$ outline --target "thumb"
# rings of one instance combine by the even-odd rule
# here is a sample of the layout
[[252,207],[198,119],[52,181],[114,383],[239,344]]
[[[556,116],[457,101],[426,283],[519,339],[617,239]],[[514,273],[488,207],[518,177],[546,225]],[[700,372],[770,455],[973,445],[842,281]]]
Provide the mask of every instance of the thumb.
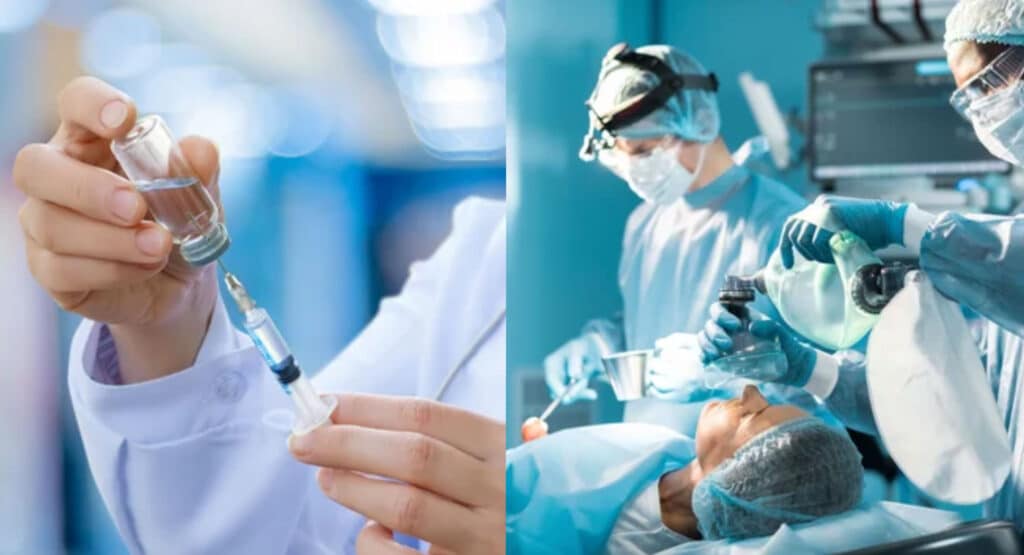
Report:
[[218,181],[220,172],[219,153],[215,144],[207,139],[197,136],[187,136],[179,142],[179,146],[184,156],[200,181],[204,184],[223,215]]
[[769,319],[757,319],[750,324],[749,330],[752,335],[764,339],[773,339],[780,336],[784,335],[781,331],[779,326],[776,322]]

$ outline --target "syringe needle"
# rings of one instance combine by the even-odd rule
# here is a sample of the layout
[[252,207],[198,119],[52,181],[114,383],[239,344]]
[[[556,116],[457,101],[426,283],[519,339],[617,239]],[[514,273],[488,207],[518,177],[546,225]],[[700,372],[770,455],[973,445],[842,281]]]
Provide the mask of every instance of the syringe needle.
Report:
[[256,304],[250,296],[241,281],[232,273],[224,271],[224,281],[231,296],[240,310],[245,313],[255,308]]

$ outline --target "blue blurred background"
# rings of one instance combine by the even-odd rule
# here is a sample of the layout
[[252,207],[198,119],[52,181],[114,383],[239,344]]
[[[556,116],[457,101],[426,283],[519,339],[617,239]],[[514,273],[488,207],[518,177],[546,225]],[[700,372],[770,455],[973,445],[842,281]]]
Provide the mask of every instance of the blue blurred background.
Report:
[[[945,19],[955,0],[880,0],[879,23],[873,23],[867,0],[600,0],[519,0],[508,5],[508,199],[509,203],[508,318],[508,421],[516,424],[541,412],[550,400],[542,369],[544,357],[572,337],[592,318],[610,318],[622,309],[617,273],[626,216],[641,202],[623,182],[597,163],[586,164],[576,156],[589,123],[584,103],[593,90],[602,59],[611,46],[624,40],[634,46],[662,42],[689,52],[718,77],[722,137],[736,158],[748,138],[764,137],[772,147],[746,159],[749,167],[784,183],[809,199],[824,191],[916,202],[926,209],[1005,213],[1024,196],[1021,176],[984,152],[967,124],[947,104],[954,87],[941,44]],[[859,438],[866,464],[872,468],[870,497],[925,503],[871,439]],[[549,420],[551,430],[622,419],[622,407],[606,384],[598,382],[598,402],[581,402],[558,408]],[[863,94],[857,106],[838,106],[834,93],[811,94],[813,81],[853,75],[853,71],[814,72],[813,67],[845,59],[870,75],[857,84]],[[745,72],[768,87],[788,135],[781,144],[774,144],[758,120],[741,78]],[[816,172],[825,170],[824,155],[851,158],[835,163],[855,179],[811,178]],[[862,111],[866,129],[856,130],[835,124],[836,115]],[[905,157],[890,164],[860,150],[874,145]],[[521,443],[517,424],[507,427],[508,445]],[[827,131],[809,138],[812,123]],[[816,147],[820,162],[816,168],[810,154]],[[973,507],[963,510],[966,517],[981,514]],[[785,165],[773,159],[785,149]]]
[[216,140],[222,153],[221,191],[234,244],[224,259],[274,315],[306,368],[320,368],[354,336],[374,313],[381,297],[398,292],[411,261],[428,256],[449,230],[452,206],[469,195],[504,197],[505,143],[504,4],[494,0],[363,0],[219,1],[0,0],[0,176],[0,309],[8,316],[0,321],[0,549],[0,554],[113,554],[125,552],[94,488],[68,402],[64,378],[68,345],[78,319],[58,311],[27,273],[16,212],[23,199],[10,183],[11,163],[21,145],[47,140],[56,127],[55,98],[62,85],[79,74],[93,74],[131,94],[142,112],[159,112],[178,135],[201,134]]

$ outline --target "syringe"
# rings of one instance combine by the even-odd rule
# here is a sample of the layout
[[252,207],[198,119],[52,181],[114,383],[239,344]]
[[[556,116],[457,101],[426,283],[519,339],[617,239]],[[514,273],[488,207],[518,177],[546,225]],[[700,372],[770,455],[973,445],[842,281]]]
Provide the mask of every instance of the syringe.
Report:
[[333,396],[325,400],[319,396],[309,381],[302,373],[286,343],[265,309],[257,307],[239,279],[233,274],[218,260],[229,292],[245,319],[243,323],[246,331],[283,388],[293,401],[296,411],[296,420],[292,431],[298,436],[309,432],[328,421],[337,403]]

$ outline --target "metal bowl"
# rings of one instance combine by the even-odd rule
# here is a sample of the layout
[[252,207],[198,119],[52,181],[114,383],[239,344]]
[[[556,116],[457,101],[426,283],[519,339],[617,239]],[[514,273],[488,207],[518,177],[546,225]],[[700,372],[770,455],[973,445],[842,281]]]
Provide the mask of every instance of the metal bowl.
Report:
[[646,390],[646,371],[648,362],[654,350],[646,349],[620,352],[602,358],[605,371],[618,400],[623,401],[637,400],[643,398]]

